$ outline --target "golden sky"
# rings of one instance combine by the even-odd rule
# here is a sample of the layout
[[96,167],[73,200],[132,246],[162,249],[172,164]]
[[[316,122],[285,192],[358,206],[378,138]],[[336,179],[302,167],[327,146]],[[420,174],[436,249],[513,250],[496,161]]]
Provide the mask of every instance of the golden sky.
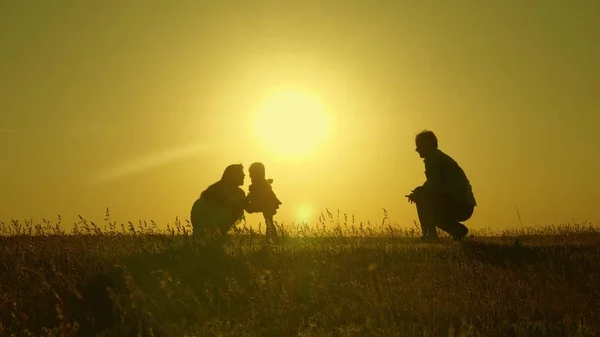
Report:
[[[424,181],[424,166],[414,149],[414,134],[425,128],[437,133],[441,149],[455,158],[467,173],[479,205],[467,226],[501,228],[518,224],[516,206],[526,225],[554,224],[600,220],[600,132],[600,2],[593,0],[567,1],[317,1],[313,2],[205,1],[48,1],[24,2],[8,0],[0,4],[0,221],[33,217],[74,219],[77,214],[101,222],[105,208],[110,207],[116,220],[153,219],[163,224],[177,217],[188,218],[191,205],[203,189],[220,178],[223,169],[231,163],[262,161],[283,204],[276,220],[290,222],[306,216],[311,223],[324,208],[354,214],[358,220],[380,221],[385,207],[393,221],[410,227],[417,213],[403,196]],[[266,137],[264,120],[271,120],[267,112],[285,93],[303,98],[276,106],[296,119],[291,129],[284,121],[271,137]],[[283,138],[314,140],[315,147],[299,156],[280,152]],[[304,125],[298,115],[324,119],[326,126]],[[251,223],[261,220],[259,216],[250,216]]]

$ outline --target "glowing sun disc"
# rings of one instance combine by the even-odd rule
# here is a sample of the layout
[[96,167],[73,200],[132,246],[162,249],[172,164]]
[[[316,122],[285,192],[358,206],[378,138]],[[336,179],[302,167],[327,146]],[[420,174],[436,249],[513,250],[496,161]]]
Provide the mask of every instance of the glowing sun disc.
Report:
[[331,117],[318,100],[308,95],[297,92],[284,92],[270,97],[260,109],[257,114],[254,122],[255,130],[262,144],[268,149],[278,155],[285,157],[304,157],[313,154],[326,140],[330,134],[331,124]]

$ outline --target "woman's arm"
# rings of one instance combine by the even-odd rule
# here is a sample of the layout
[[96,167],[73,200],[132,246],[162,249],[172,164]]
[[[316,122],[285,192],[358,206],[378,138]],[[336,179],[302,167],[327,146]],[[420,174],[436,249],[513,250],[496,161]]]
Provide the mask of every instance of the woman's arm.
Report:
[[235,192],[231,201],[231,205],[230,209],[231,209],[234,216],[237,220],[239,220],[243,218],[244,212],[248,204],[248,200],[246,196],[244,191],[240,188],[238,188]]

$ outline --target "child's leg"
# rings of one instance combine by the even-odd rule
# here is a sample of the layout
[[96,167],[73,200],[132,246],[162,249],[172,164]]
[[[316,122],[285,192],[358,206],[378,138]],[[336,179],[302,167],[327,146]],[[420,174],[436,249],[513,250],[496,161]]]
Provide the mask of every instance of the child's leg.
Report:
[[270,212],[263,212],[263,215],[265,219],[266,229],[266,233],[267,237],[273,238],[277,236],[276,228],[274,224],[273,218],[273,214]]

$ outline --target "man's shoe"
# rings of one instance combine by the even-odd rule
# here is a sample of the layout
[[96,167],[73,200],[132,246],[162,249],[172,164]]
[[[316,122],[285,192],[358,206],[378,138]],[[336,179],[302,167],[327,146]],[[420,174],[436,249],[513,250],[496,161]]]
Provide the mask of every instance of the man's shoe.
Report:
[[434,242],[438,241],[438,237],[435,235],[425,235],[421,237],[421,240],[424,242]]
[[467,227],[461,224],[464,228],[465,230],[460,234],[453,237],[454,240],[457,241],[466,241],[467,235],[469,231]]

